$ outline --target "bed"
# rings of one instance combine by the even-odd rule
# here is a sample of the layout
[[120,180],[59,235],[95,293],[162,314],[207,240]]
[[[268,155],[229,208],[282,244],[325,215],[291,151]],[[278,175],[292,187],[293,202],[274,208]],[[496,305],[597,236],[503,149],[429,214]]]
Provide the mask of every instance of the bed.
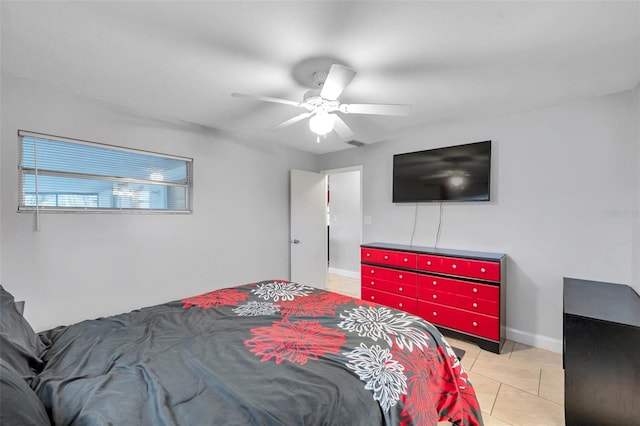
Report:
[[35,334],[16,306],[13,296],[0,286],[2,295],[0,345],[2,379],[0,424],[160,425],[433,425],[446,420],[459,425],[482,425],[480,408],[468,376],[448,343],[433,325],[415,316],[380,305],[288,281],[270,280],[227,288],[118,315],[89,320]]

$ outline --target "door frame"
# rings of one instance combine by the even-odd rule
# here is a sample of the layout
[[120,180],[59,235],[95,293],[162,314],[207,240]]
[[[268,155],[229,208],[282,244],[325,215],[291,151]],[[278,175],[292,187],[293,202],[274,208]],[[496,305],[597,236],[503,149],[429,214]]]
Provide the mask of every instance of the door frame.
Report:
[[[360,219],[359,234],[359,245],[363,243],[363,229],[364,223],[363,219],[364,205],[364,199],[363,194],[364,190],[363,186],[364,176],[363,178],[364,169],[363,165],[356,165],[341,168],[322,170],[319,172],[328,176],[329,176],[329,192],[330,190],[330,175],[350,172],[359,171],[359,198],[360,198],[359,202],[360,210],[358,213]],[[330,242],[329,243],[330,237],[327,240],[327,246],[329,246]],[[330,231],[330,222],[329,224],[329,233]],[[359,279],[359,272],[358,277]],[[329,203],[330,206],[330,200]]]

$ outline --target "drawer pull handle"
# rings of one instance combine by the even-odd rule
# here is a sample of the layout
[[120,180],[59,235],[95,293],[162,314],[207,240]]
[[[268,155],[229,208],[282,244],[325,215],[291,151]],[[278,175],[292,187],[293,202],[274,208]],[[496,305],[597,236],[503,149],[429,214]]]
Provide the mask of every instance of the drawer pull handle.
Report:
[[401,287],[399,287],[399,291],[402,292],[403,290],[403,288]]
[[399,279],[403,279],[403,275],[399,275]]
[[371,274],[375,274],[375,270],[371,270],[370,274],[371,272]]
[[474,302],[472,305],[475,309],[476,308],[478,307],[478,304]]
[[403,304],[401,303],[399,303],[399,307],[403,307]]
[[435,280],[432,282],[435,287],[437,285],[437,281]]
[[479,270],[483,273],[487,272],[486,271],[486,270],[484,267]]
[[385,255],[384,258],[386,260],[388,260],[389,256],[388,258],[388,255]]
[[438,315],[437,312],[434,311],[432,314],[433,316],[437,316]]
[[428,261],[426,262],[429,267],[432,263],[431,262],[431,261]]
[[374,281],[371,281],[371,284],[372,286],[376,284],[375,283]]
[[457,265],[455,264],[453,264],[452,267],[453,269],[457,269]]
[[437,299],[438,297],[438,296],[434,294],[432,297],[434,298],[432,299]]
[[370,257],[371,255],[371,253],[366,253],[366,257]]
[[471,290],[475,293],[478,293],[478,289],[477,288],[473,288],[473,290]]
[[375,297],[373,295],[369,298],[372,300],[375,300]]
[[408,262],[408,258],[404,258],[404,262],[407,263]]
[[478,326],[478,323],[474,321],[472,324],[475,328],[476,327]]

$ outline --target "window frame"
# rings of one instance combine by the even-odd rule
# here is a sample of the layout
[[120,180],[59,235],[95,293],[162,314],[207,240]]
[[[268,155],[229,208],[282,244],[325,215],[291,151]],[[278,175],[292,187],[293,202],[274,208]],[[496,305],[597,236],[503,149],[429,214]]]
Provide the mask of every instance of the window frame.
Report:
[[[18,130],[18,204],[17,213],[38,213],[42,212],[51,213],[111,213],[120,214],[124,213],[135,214],[193,214],[193,162],[192,158],[127,147],[52,135],[22,130]],[[31,137],[35,139],[44,139],[63,142],[143,155],[165,158],[185,162],[187,183],[157,181],[150,179],[144,179],[72,172],[68,171],[40,170],[37,165],[37,155],[35,161],[35,167],[29,168],[23,167],[24,160],[23,155],[23,137]],[[160,185],[167,187],[177,187],[185,189],[185,209],[168,209],[125,207],[82,207],[48,206],[38,205],[36,200],[36,205],[24,205],[25,188],[24,177],[28,174],[34,176],[36,181],[36,191],[29,191],[28,194],[39,194],[37,187],[38,176],[51,176],[73,178],[86,178],[92,180],[102,180],[117,183],[126,183]],[[51,194],[50,190],[40,194]],[[61,192],[56,194],[67,194],[67,192]]]

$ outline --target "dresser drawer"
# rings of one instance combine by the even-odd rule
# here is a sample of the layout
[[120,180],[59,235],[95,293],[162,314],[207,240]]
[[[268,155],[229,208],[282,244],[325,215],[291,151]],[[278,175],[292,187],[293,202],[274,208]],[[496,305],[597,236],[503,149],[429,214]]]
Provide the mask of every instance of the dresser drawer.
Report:
[[480,299],[498,303],[500,295],[500,287],[496,285],[475,283],[473,282],[467,282],[459,281],[458,292],[461,296],[470,297],[474,299]]
[[471,334],[494,340],[500,340],[500,326],[498,317],[485,315],[423,301],[418,301],[418,315],[435,324],[440,325]]
[[429,255],[418,255],[418,269],[423,271],[440,273],[444,274],[499,282],[501,278],[500,266],[500,262],[467,259],[454,257]]
[[417,286],[414,284],[410,284],[394,281],[387,281],[383,289],[383,290],[388,292],[413,298],[415,299],[417,296]]
[[499,319],[496,317],[460,310],[460,314],[457,320],[456,327],[458,329],[465,332],[495,340],[499,340],[500,336],[500,328]]
[[499,282],[501,278],[500,275],[500,264],[501,263],[497,262],[474,260],[468,260],[467,276],[474,278],[486,280]]
[[424,274],[418,274],[418,296],[422,299],[421,292],[428,289],[453,293],[458,293],[458,280],[439,276]]
[[417,259],[417,254],[413,253],[389,250],[372,249],[366,248],[361,248],[361,258],[362,262],[367,262],[400,267],[412,269],[416,269]]
[[375,278],[381,280],[386,280],[390,273],[396,272],[385,268],[376,266],[366,265],[361,265],[361,275],[362,279],[367,278]]
[[452,328],[456,328],[457,316],[458,318],[457,310],[443,305],[427,302],[420,300],[418,302],[418,315],[428,321],[434,324],[439,325],[447,326]]
[[413,253],[403,252],[395,252],[396,256],[392,259],[394,267],[395,266],[406,268],[415,269],[417,264],[417,254]]
[[418,315],[417,304],[417,299],[390,293],[384,291],[374,290],[370,288],[362,288],[362,300],[365,300],[408,312],[414,315]]
[[446,292],[438,291],[431,288],[425,288],[427,289],[420,288],[419,293],[419,300],[423,300],[429,302],[452,306],[456,306],[457,300],[460,296],[454,293],[450,293]]
[[430,255],[418,255],[418,269],[430,272],[435,272],[449,275],[468,276],[469,270],[469,263],[467,259],[454,257]]
[[440,256],[433,255],[419,254],[417,260],[417,269],[426,271],[431,272],[442,272],[442,257]]
[[386,279],[389,281],[394,282],[400,284],[404,284],[409,285],[415,287],[417,284],[417,273],[398,270],[389,270]]
[[364,273],[361,278],[361,288],[381,289],[384,290],[389,283],[385,280],[378,277],[365,276]]
[[374,290],[379,290],[412,298],[417,298],[417,288],[415,285],[399,283],[394,281],[389,281],[376,278],[363,276],[361,280],[361,288],[366,288]]
[[376,262],[376,255],[378,252],[378,250],[366,248],[361,248],[361,261],[364,262]]
[[361,248],[361,262],[382,263],[386,263],[384,257],[385,250],[374,249],[366,248]]
[[468,276],[469,272],[469,264],[468,260],[460,258],[450,257],[443,257],[441,265],[441,272],[446,274],[464,276]]
[[[418,294],[418,298],[423,301],[441,304],[474,312],[482,313],[488,315],[499,316],[499,304],[495,301],[486,300],[475,297],[468,297],[453,293],[440,291],[433,287],[419,287]],[[469,284],[463,283],[464,286]]]
[[500,311],[499,307],[499,303],[492,301],[476,298],[457,296],[455,302],[451,305],[468,311],[480,313],[487,315],[494,316],[499,316]]

